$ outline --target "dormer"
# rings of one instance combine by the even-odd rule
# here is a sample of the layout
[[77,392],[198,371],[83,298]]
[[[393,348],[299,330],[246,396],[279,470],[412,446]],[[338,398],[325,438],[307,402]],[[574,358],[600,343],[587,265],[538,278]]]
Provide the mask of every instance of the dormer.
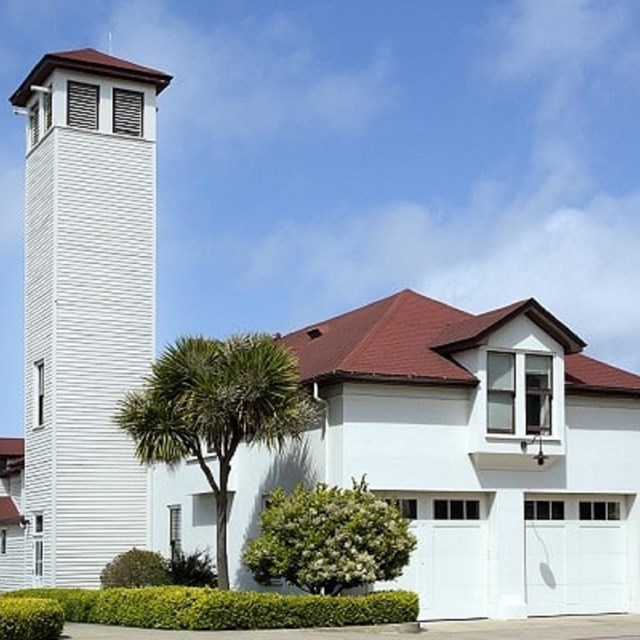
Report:
[[145,67],[90,49],[81,50],[46,54],[35,66],[9,100],[15,109],[23,109],[28,120],[27,133],[27,150],[32,150],[56,127],[70,128],[79,131],[156,141],[156,96],[171,82],[171,76],[159,71]]
[[[544,468],[565,454],[565,356],[581,351],[587,344],[532,298],[469,319],[446,328],[438,338],[435,349],[463,366],[475,376],[479,383],[471,398],[469,425],[469,451],[478,468]],[[532,457],[542,449],[545,459]]]

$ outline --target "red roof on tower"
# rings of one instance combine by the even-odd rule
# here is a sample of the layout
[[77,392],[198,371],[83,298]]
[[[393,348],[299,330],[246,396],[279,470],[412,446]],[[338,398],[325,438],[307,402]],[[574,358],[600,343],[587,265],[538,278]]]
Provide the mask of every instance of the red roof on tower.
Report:
[[24,438],[16,438],[0,437],[0,457],[20,457],[24,456]]
[[25,107],[31,93],[31,86],[42,84],[55,68],[61,68],[101,75],[106,75],[155,85],[158,94],[171,83],[172,76],[158,70],[140,65],[103,53],[91,48],[45,54],[42,58],[33,68],[19,87],[9,99],[12,105],[20,107]]

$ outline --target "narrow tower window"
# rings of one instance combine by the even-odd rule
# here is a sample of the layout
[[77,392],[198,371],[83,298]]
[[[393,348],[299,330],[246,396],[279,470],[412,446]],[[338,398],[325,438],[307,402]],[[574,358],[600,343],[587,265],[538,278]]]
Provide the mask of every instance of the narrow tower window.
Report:
[[35,424],[39,427],[44,425],[45,394],[45,370],[44,361],[36,362],[36,404],[35,409],[36,419]]
[[120,89],[113,89],[113,133],[124,134],[139,137],[143,136],[143,117],[144,97],[142,93],[138,92]]
[[34,530],[34,573],[35,577],[40,578],[43,576],[44,560],[44,543],[43,539],[44,527],[44,516],[38,513],[35,517]]
[[6,529],[2,529],[1,531],[0,529],[0,552],[1,556],[6,554],[7,546],[7,531]]
[[526,425],[527,433],[534,434],[544,431],[549,434],[551,429],[552,381],[552,358],[548,356],[526,355]]
[[68,84],[67,107],[67,125],[74,127],[96,130],[98,126],[99,86],[79,82],[69,81]]
[[29,111],[29,136],[31,148],[38,143],[40,136],[39,109],[39,103],[37,100],[32,106]]
[[51,87],[48,87],[49,91],[43,95],[43,106],[44,126],[45,132],[49,130],[52,126],[52,98]]

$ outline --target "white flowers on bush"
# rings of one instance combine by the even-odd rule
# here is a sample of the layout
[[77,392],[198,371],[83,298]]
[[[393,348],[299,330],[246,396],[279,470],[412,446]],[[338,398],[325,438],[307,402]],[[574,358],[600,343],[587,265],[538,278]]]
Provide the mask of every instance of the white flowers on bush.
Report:
[[347,490],[329,487],[321,484],[311,491],[298,486],[289,497],[280,488],[271,494],[269,507],[261,515],[261,534],[249,543],[244,555],[244,561],[258,582],[268,585],[273,579],[283,578],[292,584],[315,594],[336,595],[344,589],[398,577],[408,562],[416,543],[415,537],[409,532],[409,523],[395,506],[369,492],[364,480]]

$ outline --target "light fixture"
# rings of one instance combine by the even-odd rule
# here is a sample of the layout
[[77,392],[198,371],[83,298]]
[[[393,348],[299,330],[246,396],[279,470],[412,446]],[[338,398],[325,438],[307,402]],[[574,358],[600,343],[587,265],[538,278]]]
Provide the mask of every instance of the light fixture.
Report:
[[543,435],[548,435],[548,431],[541,429],[539,433],[534,435],[531,441],[522,440],[520,444],[522,452],[526,453],[529,445],[535,445],[537,440],[539,446],[538,451],[532,458],[537,462],[538,466],[543,466],[545,462],[549,457],[543,451]]
[[19,523],[20,527],[24,529],[25,528],[30,524],[30,520],[24,515],[20,515],[19,519]]

